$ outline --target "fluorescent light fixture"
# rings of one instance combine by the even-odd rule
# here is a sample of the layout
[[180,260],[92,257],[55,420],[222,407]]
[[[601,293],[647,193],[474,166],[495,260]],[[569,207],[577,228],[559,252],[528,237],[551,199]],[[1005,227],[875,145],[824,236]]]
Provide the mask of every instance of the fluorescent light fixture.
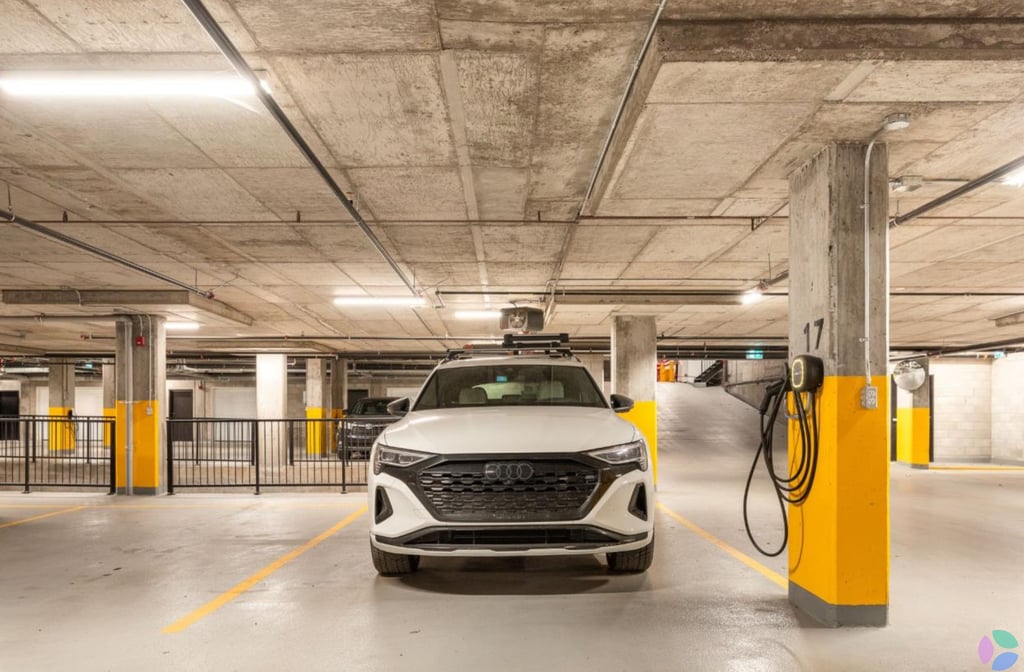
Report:
[[454,318],[462,320],[474,320],[497,319],[501,318],[501,311],[495,310],[456,310],[454,313]]
[[1011,172],[1001,179],[1001,184],[1018,188],[1024,186],[1024,167]]
[[193,331],[198,330],[200,325],[195,322],[166,322],[165,327],[167,331]]
[[357,296],[342,296],[334,298],[334,304],[338,306],[386,307],[423,307],[427,305],[425,297],[413,296],[395,296],[379,297]]
[[924,178],[919,175],[904,175],[895,178],[890,181],[890,188],[893,192],[900,193],[904,193],[914,191],[920,188],[924,183]]
[[[156,97],[207,97],[228,99],[255,95],[255,89],[249,81],[233,73],[211,72],[124,72],[82,71],[78,72],[9,72],[0,74],[0,90],[11,96],[38,97],[128,97],[133,98]],[[269,92],[269,85],[261,80],[261,87]]]

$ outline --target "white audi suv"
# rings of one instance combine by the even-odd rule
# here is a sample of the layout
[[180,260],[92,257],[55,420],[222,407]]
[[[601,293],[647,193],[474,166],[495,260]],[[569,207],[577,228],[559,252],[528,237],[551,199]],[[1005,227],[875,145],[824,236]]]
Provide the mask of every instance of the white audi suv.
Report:
[[615,414],[632,408],[632,400],[615,394],[607,399],[586,367],[564,347],[500,356],[455,352],[435,368],[415,399],[400,399],[388,407],[393,414],[405,416],[382,432],[372,449],[368,491],[372,520],[370,539],[373,564],[382,576],[415,572],[421,556],[464,556],[487,557],[545,555],[605,554],[610,571],[643,572],[652,564],[654,544],[653,507],[655,495],[648,448],[636,427]]

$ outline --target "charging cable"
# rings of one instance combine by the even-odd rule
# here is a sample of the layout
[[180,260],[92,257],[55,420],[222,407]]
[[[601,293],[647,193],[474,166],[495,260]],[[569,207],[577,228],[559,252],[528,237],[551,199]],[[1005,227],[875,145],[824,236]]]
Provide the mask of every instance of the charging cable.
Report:
[[[806,500],[812,490],[817,469],[819,446],[819,431],[817,413],[816,390],[794,391],[790,382],[788,367],[786,378],[771,384],[767,387],[760,408],[760,442],[747,478],[743,498],[743,516],[746,533],[754,547],[762,554],[769,557],[776,557],[784,551],[788,543],[789,531],[786,504],[799,506]],[[762,457],[779,504],[783,522],[783,538],[781,546],[775,551],[766,550],[754,538],[748,516],[748,508],[751,483],[759,461]],[[786,417],[797,422],[799,437],[799,453],[795,463],[786,475],[779,475],[774,464],[773,443],[775,424],[780,410],[791,393],[794,399],[795,415]]]

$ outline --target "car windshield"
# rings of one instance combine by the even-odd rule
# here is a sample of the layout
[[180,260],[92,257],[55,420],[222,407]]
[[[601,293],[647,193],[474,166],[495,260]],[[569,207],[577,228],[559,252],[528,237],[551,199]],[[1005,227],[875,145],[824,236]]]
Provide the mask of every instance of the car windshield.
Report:
[[475,406],[546,406],[557,405],[607,408],[606,402],[593,380],[583,367],[539,364],[501,364],[455,367],[435,371],[424,387],[414,410],[427,410]]
[[363,398],[356,402],[348,415],[388,415],[387,407],[388,403],[395,400],[395,398]]

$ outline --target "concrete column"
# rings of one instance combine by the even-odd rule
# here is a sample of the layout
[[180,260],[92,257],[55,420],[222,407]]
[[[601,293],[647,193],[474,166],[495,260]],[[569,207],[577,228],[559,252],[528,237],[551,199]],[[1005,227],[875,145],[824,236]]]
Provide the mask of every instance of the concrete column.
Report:
[[50,450],[57,451],[74,451],[76,446],[75,426],[68,416],[74,412],[75,389],[75,368],[73,363],[62,363],[54,362],[49,365],[48,383],[49,391],[49,400],[48,415],[65,419],[50,421],[48,429],[48,445]]
[[347,405],[348,387],[348,360],[343,358],[335,358],[331,364],[331,374],[330,378],[332,411],[331,416],[335,418],[341,418],[344,414],[343,412]]
[[[865,145],[842,144],[828,146],[790,177],[789,287],[790,357],[807,353],[823,359],[825,380],[816,398],[819,423],[819,454],[814,485],[804,504],[789,506],[789,599],[793,604],[827,626],[860,625],[881,626],[887,623],[889,587],[888,481],[889,467],[889,415],[887,361],[888,300],[887,227],[888,195],[886,146],[875,146],[870,173],[869,237],[866,251],[863,207]],[[867,384],[864,340],[865,258],[870,259],[869,289],[871,386],[877,389],[875,408],[862,407],[862,396]],[[789,422],[791,462],[795,457],[800,435],[798,423]]]
[[116,355],[115,384],[117,436],[117,491],[128,494],[158,494],[166,491],[166,478],[164,471],[166,461],[164,436],[166,413],[166,344],[165,319],[159,316],[133,315],[118,322],[116,328]]
[[923,358],[915,361],[924,369],[925,376],[923,384],[915,390],[901,393],[901,397],[909,397],[909,406],[897,408],[897,460],[916,468],[928,468],[932,456],[931,378],[929,370],[929,360]]
[[579,357],[581,361],[588,369],[602,391],[606,391],[606,386],[604,380],[604,366],[605,356],[598,354],[581,354]]
[[611,341],[611,388],[613,392],[631,397],[635,403],[634,408],[621,416],[636,425],[648,443],[652,458],[652,469],[656,482],[657,478],[657,413],[655,397],[657,369],[656,326],[655,316],[646,316],[615,315],[613,322]]
[[327,454],[330,447],[330,439],[332,435],[330,424],[324,420],[329,419],[331,414],[331,388],[328,372],[328,360],[319,358],[308,358],[305,365],[306,369],[305,417],[311,421],[307,423],[306,433],[307,449],[308,454]]
[[286,417],[287,411],[287,356],[279,354],[257,354],[256,361],[257,411],[257,419],[281,419]]
[[[102,376],[103,398],[103,416],[107,418],[116,419],[116,368],[114,364],[103,364],[101,370]],[[109,425],[104,425],[104,446],[111,446],[111,434]]]

